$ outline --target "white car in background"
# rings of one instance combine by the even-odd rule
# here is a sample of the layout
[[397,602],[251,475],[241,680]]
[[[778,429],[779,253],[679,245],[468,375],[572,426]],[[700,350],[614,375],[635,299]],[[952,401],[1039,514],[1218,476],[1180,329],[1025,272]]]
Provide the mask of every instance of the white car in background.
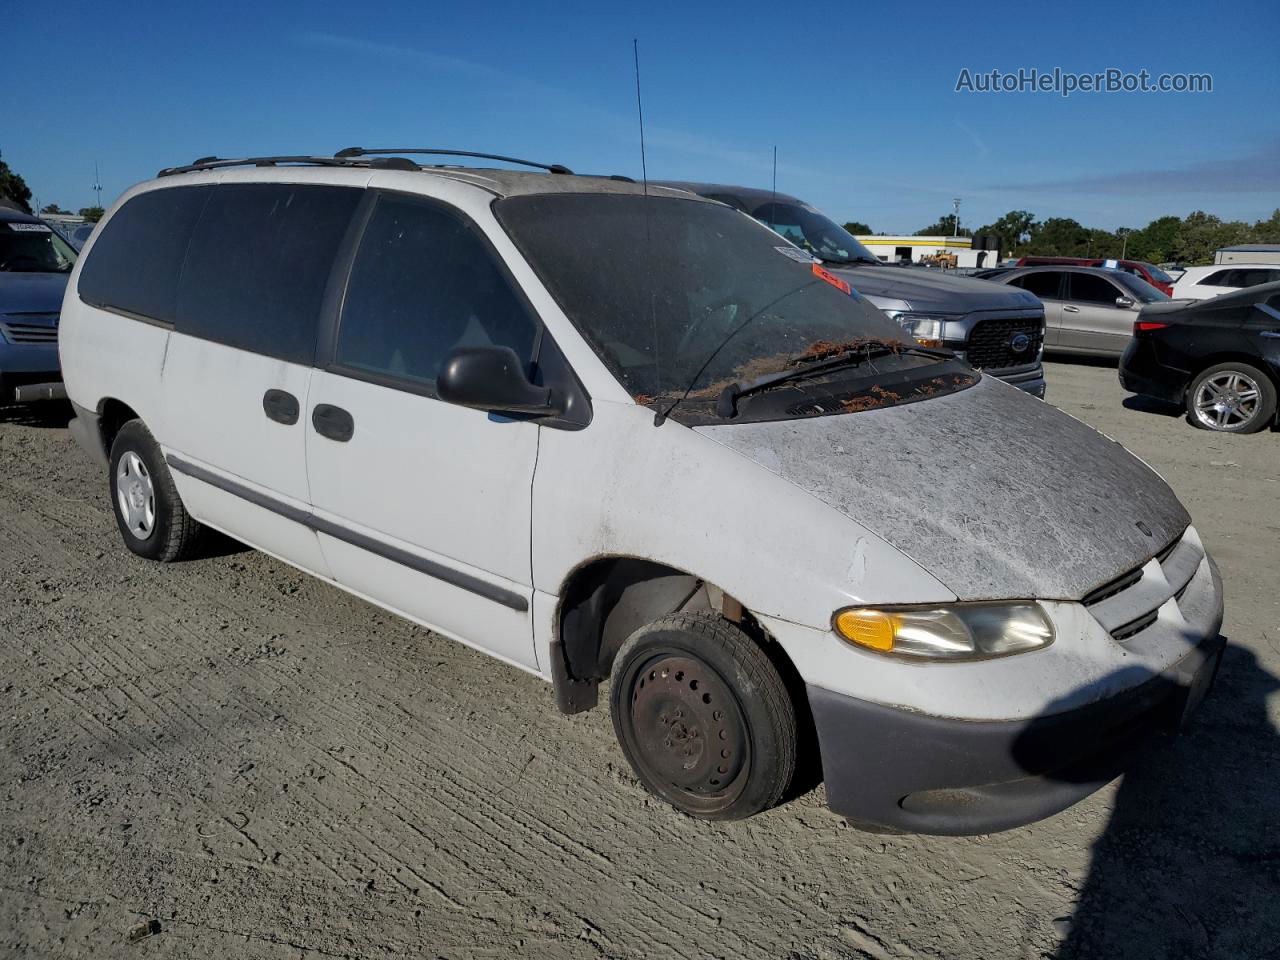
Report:
[[1270,264],[1217,264],[1206,266],[1195,266],[1187,268],[1174,284],[1172,299],[1207,299],[1265,283],[1280,281],[1280,265]]

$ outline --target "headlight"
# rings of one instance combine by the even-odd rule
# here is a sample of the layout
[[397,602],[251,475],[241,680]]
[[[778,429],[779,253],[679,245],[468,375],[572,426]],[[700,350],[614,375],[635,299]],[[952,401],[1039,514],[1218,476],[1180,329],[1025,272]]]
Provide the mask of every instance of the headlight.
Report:
[[919,314],[907,312],[890,312],[889,317],[894,320],[920,344],[929,347],[945,347],[947,317],[943,316]]
[[833,629],[842,639],[862,648],[901,657],[940,660],[972,660],[1002,656],[1047,647],[1054,639],[1054,628],[1038,603],[1030,601],[965,603],[934,607],[906,606],[875,608],[858,607],[839,610],[832,616]]

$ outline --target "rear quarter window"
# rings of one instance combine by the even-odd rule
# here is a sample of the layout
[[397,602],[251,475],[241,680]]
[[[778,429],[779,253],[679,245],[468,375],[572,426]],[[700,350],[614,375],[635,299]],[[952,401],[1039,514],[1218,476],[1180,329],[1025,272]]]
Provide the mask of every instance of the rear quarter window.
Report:
[[179,291],[176,330],[182,333],[292,362],[308,364],[314,361],[321,304],[337,250],[364,191],[358,188],[275,183],[269,184],[224,184],[216,187],[191,238]]
[[118,310],[167,323],[175,321],[179,278],[190,238],[206,201],[216,188],[204,186],[159,189],[135,196],[117,210],[103,227],[81,269],[78,292],[83,301],[94,306]]

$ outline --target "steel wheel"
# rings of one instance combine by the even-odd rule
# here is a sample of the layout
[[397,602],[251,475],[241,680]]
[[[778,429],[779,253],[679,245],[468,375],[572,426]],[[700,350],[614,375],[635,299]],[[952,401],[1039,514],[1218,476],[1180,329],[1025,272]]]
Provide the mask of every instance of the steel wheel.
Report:
[[133,536],[144,541],[151,537],[155,529],[156,511],[155,490],[151,475],[141,457],[131,450],[124,453],[118,461],[116,473],[116,490],[119,512],[124,525]]
[[751,747],[746,718],[735,694],[711,666],[678,650],[660,651],[632,666],[623,679],[627,687],[622,728],[628,751],[649,781],[665,786],[664,793],[675,792],[685,809],[710,813],[731,804],[745,785],[751,766]]
[[1236,430],[1252,421],[1258,414],[1262,400],[1262,391],[1259,383],[1250,376],[1238,370],[1224,370],[1202,379],[1194,394],[1192,412],[1199,424],[1208,429],[1220,431]]

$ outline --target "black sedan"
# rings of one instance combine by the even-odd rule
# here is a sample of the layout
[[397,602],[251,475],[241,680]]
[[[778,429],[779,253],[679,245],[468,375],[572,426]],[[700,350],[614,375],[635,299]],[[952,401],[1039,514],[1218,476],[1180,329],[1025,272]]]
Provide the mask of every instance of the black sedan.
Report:
[[1276,422],[1278,386],[1280,382],[1280,283],[1269,283],[1202,301],[1162,301],[1144,306],[1135,322],[1133,335],[1118,367],[1121,385],[1128,391],[1186,406],[1190,423],[1206,430],[1251,434]]

